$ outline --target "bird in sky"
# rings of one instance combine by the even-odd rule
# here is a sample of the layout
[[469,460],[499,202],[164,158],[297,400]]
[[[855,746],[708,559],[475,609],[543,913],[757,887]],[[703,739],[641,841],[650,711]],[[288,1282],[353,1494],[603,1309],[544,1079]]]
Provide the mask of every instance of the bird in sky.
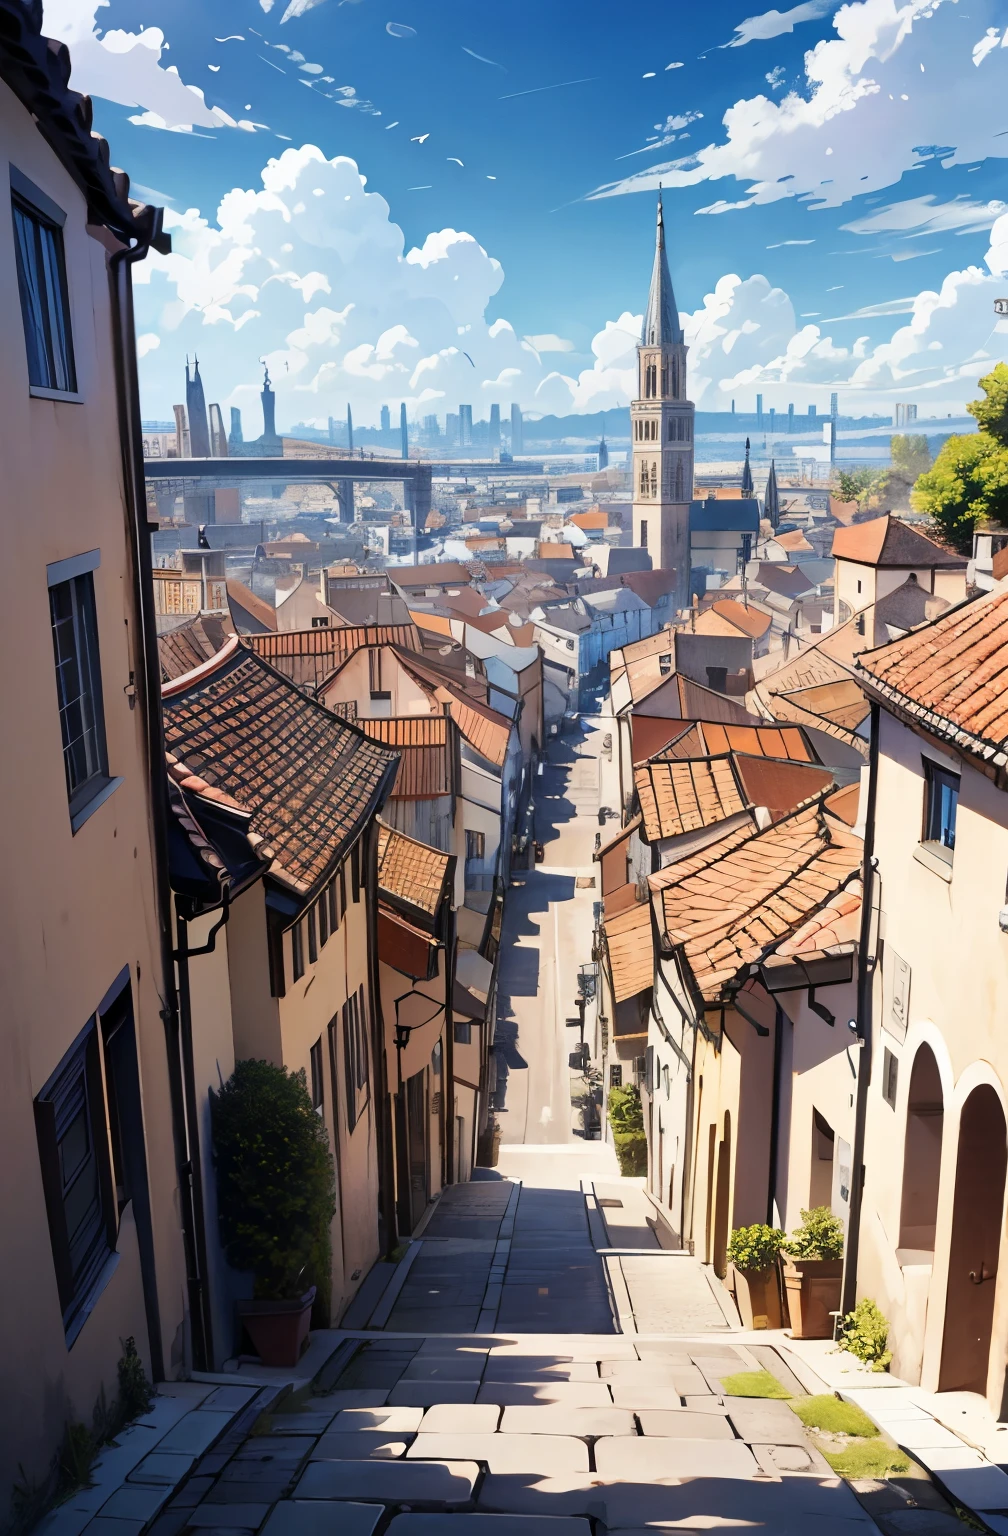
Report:
[[449,163],[455,163],[460,166],[464,168],[463,162],[457,157],[446,157]]
[[430,137],[429,132],[421,135],[412,137],[411,142],[422,144]]

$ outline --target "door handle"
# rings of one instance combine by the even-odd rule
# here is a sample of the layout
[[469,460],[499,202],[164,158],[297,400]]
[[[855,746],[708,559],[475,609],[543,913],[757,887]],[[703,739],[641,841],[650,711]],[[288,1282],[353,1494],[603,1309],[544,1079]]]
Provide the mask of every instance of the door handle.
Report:
[[991,1280],[996,1278],[996,1271],[989,1271],[986,1266],[985,1262],[981,1262],[980,1271],[970,1270],[969,1275],[970,1282],[974,1285],[980,1286],[986,1281]]

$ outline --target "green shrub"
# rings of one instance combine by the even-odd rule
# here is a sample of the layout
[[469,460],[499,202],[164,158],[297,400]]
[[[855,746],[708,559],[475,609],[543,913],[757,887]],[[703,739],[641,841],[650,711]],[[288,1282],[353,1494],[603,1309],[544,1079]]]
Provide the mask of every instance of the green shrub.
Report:
[[853,1310],[842,1319],[839,1332],[839,1341],[842,1347],[877,1372],[887,1371],[893,1353],[887,1348],[889,1323],[871,1298],[862,1298]]
[[614,1146],[621,1175],[629,1177],[646,1175],[648,1149],[646,1136],[643,1130],[623,1132],[617,1132],[614,1127],[613,1134]]
[[736,1229],[732,1232],[728,1248],[728,1259],[736,1268],[744,1273],[756,1273],[766,1270],[775,1264],[785,1233],[762,1222],[749,1226]]
[[611,1087],[608,1094],[608,1118],[614,1132],[644,1131],[643,1114],[639,1090],[636,1085],[630,1085]]
[[119,1404],[120,1412],[127,1421],[150,1411],[154,1400],[154,1391],[145,1371],[137,1349],[134,1337],[130,1336],[123,1342],[123,1354],[118,1362]]
[[336,1208],[334,1168],[324,1123],[311,1104],[304,1070],[294,1073],[261,1060],[238,1061],[232,1076],[217,1095],[211,1091],[213,1142],[217,1179],[220,1231],[229,1262],[236,1268],[253,1272],[257,1299],[292,1299],[314,1284],[327,1292],[331,1282],[330,1224]]
[[802,1223],[783,1245],[783,1251],[794,1258],[825,1259],[836,1259],[842,1257],[844,1241],[842,1224],[833,1214],[829,1207],[822,1206],[811,1210],[801,1209]]

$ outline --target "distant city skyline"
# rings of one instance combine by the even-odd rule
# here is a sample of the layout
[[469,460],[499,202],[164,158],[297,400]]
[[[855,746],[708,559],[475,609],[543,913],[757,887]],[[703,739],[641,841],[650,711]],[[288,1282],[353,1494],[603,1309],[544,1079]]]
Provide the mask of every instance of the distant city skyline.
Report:
[[1005,355],[1007,322],[992,311],[1008,278],[1008,216],[1003,196],[1008,55],[999,0],[916,0],[805,4],[758,14],[741,2],[678,14],[649,0],[627,26],[596,0],[579,9],[577,28],[520,0],[503,13],[478,13],[454,0],[392,23],[372,0],[218,0],[211,15],[192,0],[49,0],[45,26],[71,46],[74,87],[95,97],[95,124],[131,171],[134,195],[165,204],[175,252],[138,273],[137,307],[145,413],[166,418],[177,401],[178,360],[213,353],[222,408],[254,404],[257,359],[267,358],[279,392],[298,397],[290,415],[323,427],[351,401],[361,424],[376,425],[382,403],[406,400],[410,421],[472,401],[477,418],[515,399],[527,413],[587,413],[629,404],[635,347],[647,286],[653,195],[665,183],[670,264],[690,353],[691,388],[699,410],[725,409],[758,393],[798,415],[836,389],[844,414],[917,404],[921,416],[961,410],[980,374]]

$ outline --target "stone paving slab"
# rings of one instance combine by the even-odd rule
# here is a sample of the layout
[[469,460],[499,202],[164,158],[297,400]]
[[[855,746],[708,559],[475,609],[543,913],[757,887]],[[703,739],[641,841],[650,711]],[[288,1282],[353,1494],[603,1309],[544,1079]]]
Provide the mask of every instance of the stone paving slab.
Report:
[[278,1436],[271,1434],[250,1436],[236,1453],[235,1461],[274,1461],[284,1463],[297,1462],[310,1450],[315,1442],[315,1436],[306,1434]]
[[574,1382],[552,1381],[533,1383],[508,1382],[484,1382],[475,1400],[481,1403],[496,1403],[502,1406],[531,1405],[538,1403],[562,1403],[577,1407],[612,1407],[613,1400],[606,1384],[602,1382]]
[[113,1493],[100,1511],[102,1519],[120,1519],[149,1521],[155,1516],[170,1496],[171,1488],[125,1484]]
[[938,1449],[921,1453],[920,1458],[956,1502],[979,1512],[1008,1510],[1008,1477],[1000,1468],[989,1463],[978,1453],[971,1450],[960,1442],[959,1448],[954,1450]]
[[248,1503],[231,1505],[226,1508],[226,1516],[221,1506],[205,1502],[189,1513],[187,1524],[197,1529],[217,1528],[257,1530],[265,1520],[269,1512],[270,1507],[269,1503]]
[[255,1395],[256,1388],[241,1386],[221,1386],[211,1391],[202,1404],[203,1409],[224,1410],[230,1413],[238,1412],[248,1404]]
[[804,1428],[797,1416],[784,1401],[748,1399],[725,1396],[724,1406],[740,1439],[748,1443],[787,1444],[805,1444]]
[[[451,1522],[451,1536],[590,1536],[590,1526],[588,1521],[579,1517],[549,1517],[498,1515],[475,1512],[463,1512],[453,1516]],[[445,1526],[440,1514],[410,1514],[395,1515],[388,1528],[388,1536],[444,1536]]]
[[337,1388],[325,1395],[324,1401],[327,1407],[331,1407],[335,1412],[350,1408],[375,1408],[385,1405],[388,1399],[388,1391],[371,1388],[341,1389]]
[[316,1434],[324,1432],[333,1420],[335,1412],[330,1406],[323,1409],[307,1409],[301,1412],[271,1415],[271,1433],[285,1435]]
[[657,1409],[676,1410],[682,1407],[680,1394],[672,1386],[646,1385],[637,1385],[617,1381],[612,1384],[612,1399],[615,1406],[627,1408],[637,1411],[645,1409]]
[[348,1500],[391,1504],[408,1503],[436,1503],[449,1506],[469,1502],[479,1475],[477,1463],[466,1461],[388,1461],[356,1461],[310,1462],[298,1483],[298,1498],[330,1500]]
[[511,1381],[529,1382],[543,1380],[574,1381],[597,1381],[599,1377],[598,1367],[594,1361],[578,1361],[558,1362],[547,1356],[523,1358],[509,1356],[501,1358],[491,1356],[483,1376],[484,1382]]
[[359,1431],[380,1431],[387,1434],[397,1435],[417,1433],[422,1420],[424,1411],[421,1407],[390,1406],[373,1409],[363,1408],[350,1408],[342,1410],[334,1419],[330,1427],[333,1432],[347,1433]]
[[311,1456],[311,1461],[328,1460],[357,1460],[365,1458],[395,1459],[400,1458],[405,1454],[409,1440],[402,1438],[396,1438],[389,1433],[378,1431],[374,1432],[356,1431],[349,1433],[330,1432],[322,1436]]
[[723,1414],[701,1413],[681,1408],[671,1410],[653,1409],[641,1409],[638,1414],[643,1436],[682,1439],[726,1440],[734,1441],[735,1437],[731,1425]]
[[739,1441],[661,1437],[626,1438],[597,1440],[595,1447],[596,1470],[600,1477],[641,1482],[673,1478],[709,1478],[721,1480],[754,1477],[760,1469],[750,1449]]
[[762,1470],[770,1476],[779,1477],[800,1474],[811,1474],[828,1477],[833,1474],[823,1455],[812,1444],[782,1444],[754,1443],[751,1449]]
[[288,1500],[276,1505],[263,1528],[263,1536],[337,1536],[370,1536],[384,1514],[384,1506],[342,1502],[338,1507],[338,1514],[325,1504],[314,1501]]
[[567,1404],[512,1406],[504,1408],[500,1428],[501,1433],[538,1434],[560,1434],[586,1437],[636,1435],[636,1426],[633,1413],[623,1408],[589,1408],[573,1407]]
[[184,1478],[194,1465],[195,1458],[192,1454],[154,1451],[144,1458],[128,1476],[127,1482],[145,1484],[162,1487],[174,1487]]
[[427,1381],[401,1381],[387,1396],[390,1405],[427,1408],[437,1403],[471,1403],[476,1401],[481,1386],[478,1380],[468,1381]]
[[588,1451],[583,1441],[566,1436],[461,1433],[418,1436],[407,1453],[407,1461],[432,1458],[484,1462],[493,1472],[524,1472],[530,1475],[541,1475],[569,1471],[587,1471],[589,1467]]
[[174,1451],[198,1455],[209,1448],[231,1421],[234,1412],[227,1410],[205,1410],[201,1408],[189,1414],[175,1425],[158,1443],[158,1449],[163,1452]]
[[500,1406],[491,1404],[463,1404],[439,1403],[428,1409],[424,1414],[419,1426],[420,1434],[467,1433],[493,1433],[497,1430],[501,1414]]
[[402,1376],[401,1381],[470,1381],[479,1375],[484,1368],[486,1355],[469,1353],[438,1355],[421,1353],[415,1357]]

